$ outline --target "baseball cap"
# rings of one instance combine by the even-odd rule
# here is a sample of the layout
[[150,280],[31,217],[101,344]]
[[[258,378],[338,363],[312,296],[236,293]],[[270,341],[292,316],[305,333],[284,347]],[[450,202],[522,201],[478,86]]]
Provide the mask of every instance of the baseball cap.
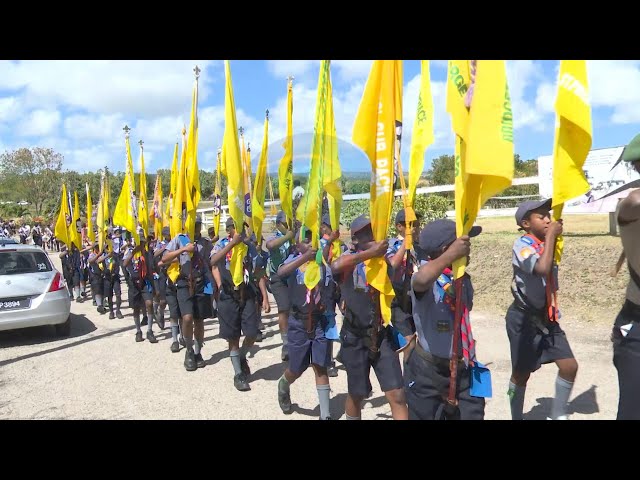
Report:
[[352,235],[361,230],[367,226],[371,224],[370,218],[369,217],[365,215],[361,215],[352,221],[350,226],[351,232]]
[[[398,224],[398,223],[402,224],[406,222],[406,213],[404,208],[399,211],[398,212],[395,219],[395,223]],[[417,219],[421,219],[423,217],[421,213],[415,211],[415,216],[416,214]]]
[[276,223],[286,223],[286,216],[285,212],[281,210],[281,211],[278,212],[276,216]]
[[[419,245],[421,250],[428,255],[432,253],[440,251],[444,247],[449,245],[457,238],[456,233],[456,223],[447,219],[440,219],[428,223],[421,231],[419,237]],[[473,238],[481,233],[483,227],[477,226],[473,226],[468,235]]]
[[532,200],[523,202],[519,205],[515,215],[516,223],[520,227],[525,216],[530,212],[539,208],[544,207],[551,211],[552,199],[547,199],[545,200],[537,200],[539,201]]
[[227,228],[232,227],[236,226],[235,225],[233,218],[231,216],[226,219],[225,225]]

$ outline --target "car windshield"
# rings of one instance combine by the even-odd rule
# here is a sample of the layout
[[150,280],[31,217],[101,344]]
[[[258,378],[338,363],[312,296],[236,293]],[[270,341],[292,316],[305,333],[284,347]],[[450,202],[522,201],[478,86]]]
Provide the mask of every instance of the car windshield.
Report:
[[36,251],[16,251],[4,252],[0,251],[0,275],[8,275],[28,273],[48,272],[52,271],[51,263],[44,252]]

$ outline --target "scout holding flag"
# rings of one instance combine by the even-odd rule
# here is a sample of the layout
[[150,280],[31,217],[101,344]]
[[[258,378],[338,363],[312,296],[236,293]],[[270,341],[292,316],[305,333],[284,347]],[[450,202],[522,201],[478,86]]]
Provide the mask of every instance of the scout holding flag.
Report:
[[391,320],[391,303],[394,293],[384,256],[388,247],[387,233],[393,198],[393,165],[396,137],[396,122],[401,120],[402,62],[393,60],[373,62],[354,126],[353,140],[368,156],[372,164],[373,178],[371,192],[371,218],[363,215],[351,222],[351,234],[357,244],[357,250],[343,254],[331,264],[332,273],[341,286],[341,295],[346,305],[341,335],[341,360],[347,370],[348,393],[345,407],[347,419],[361,419],[361,403],[371,390],[369,373],[372,366],[389,404],[394,419],[407,419],[408,415],[404,392],[401,366],[389,325]]
[[553,186],[553,199],[525,202],[519,206],[516,216],[516,224],[526,233],[517,239],[513,248],[513,261],[514,275],[512,286],[514,301],[506,314],[506,327],[511,347],[512,373],[508,393],[511,405],[512,419],[521,420],[527,382],[531,373],[539,369],[542,364],[554,362],[559,369],[555,384],[555,394],[549,418],[555,420],[567,420],[567,403],[572,390],[578,367],[565,333],[559,325],[560,313],[557,302],[558,278],[558,264],[561,258],[563,242],[562,237],[563,227],[561,216],[564,203],[586,193],[590,188],[582,169],[591,146],[591,116],[588,95],[586,61],[561,61],[556,107],[557,117],[554,151]]

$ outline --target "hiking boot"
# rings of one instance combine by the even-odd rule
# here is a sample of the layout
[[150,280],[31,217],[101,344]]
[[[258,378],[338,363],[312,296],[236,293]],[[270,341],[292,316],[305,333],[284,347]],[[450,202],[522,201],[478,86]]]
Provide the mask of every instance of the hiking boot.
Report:
[[148,341],[151,343],[158,343],[158,341],[155,336],[153,332],[154,331],[148,331],[146,336]]
[[235,388],[239,391],[250,391],[251,389],[247,381],[246,376],[242,373],[240,373],[234,376],[234,384]]
[[279,405],[281,409],[284,414],[288,414],[292,413],[292,406],[291,402],[290,391],[282,388],[281,389],[280,382],[278,384],[278,399]]
[[247,359],[242,357],[240,358],[241,366],[241,370],[244,375],[247,376],[247,377],[251,375],[251,372]]
[[80,296],[76,298],[76,303],[83,303],[83,301],[82,296],[81,298]]
[[283,345],[281,353],[281,360],[284,362],[289,360],[288,345]]
[[180,350],[180,346],[178,342],[177,341],[173,341],[170,347],[171,352],[174,353],[178,353]]
[[194,351],[191,349],[187,349],[185,353],[185,357],[184,364],[186,370],[189,371],[193,371],[197,370],[197,366]]
[[137,331],[135,335],[135,341],[138,342],[142,342],[143,340],[142,332],[141,331]]
[[206,364],[200,352],[199,354],[195,354],[195,359],[197,368],[203,368],[207,365]]
[[123,319],[124,317],[119,308],[118,310],[117,308],[116,313],[116,317],[119,319]]
[[111,311],[109,314],[109,319],[115,319],[115,316],[113,312]]

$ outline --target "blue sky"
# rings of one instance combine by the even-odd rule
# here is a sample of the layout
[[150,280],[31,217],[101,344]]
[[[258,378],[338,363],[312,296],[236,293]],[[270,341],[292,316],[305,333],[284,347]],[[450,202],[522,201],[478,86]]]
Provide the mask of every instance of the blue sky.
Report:
[[[193,66],[201,67],[199,113],[199,165],[208,171],[215,167],[216,150],[221,146],[224,129],[224,69],[222,61],[4,61],[0,62],[0,150],[39,146],[52,148],[65,156],[63,168],[81,171],[94,171],[107,164],[112,171],[124,169],[124,139],[122,129],[126,123],[131,129],[132,152],[137,172],[139,155],[138,140],[145,141],[146,171],[170,167],[174,144],[178,140],[182,125],[188,122],[193,82]],[[314,114],[319,60],[232,61],[231,66],[238,121],[246,130],[245,140],[251,144],[254,168],[257,163],[262,142],[265,109],[270,109],[269,150],[269,171],[275,172],[283,151],[281,145],[286,130],[286,76],[294,75],[294,171],[307,171]],[[588,61],[593,124],[593,149],[625,145],[640,129],[640,61]],[[507,70],[514,114],[515,151],[526,159],[552,153],[554,118],[553,108],[558,61],[509,60]],[[335,115],[344,171],[365,171],[370,168],[365,157],[349,145],[355,116],[372,61],[334,60],[332,64]],[[426,152],[425,170],[435,156],[453,153],[453,137],[444,100],[446,60],[430,61],[435,123],[435,142]],[[404,61],[403,162],[407,159],[420,79],[420,61]]]

